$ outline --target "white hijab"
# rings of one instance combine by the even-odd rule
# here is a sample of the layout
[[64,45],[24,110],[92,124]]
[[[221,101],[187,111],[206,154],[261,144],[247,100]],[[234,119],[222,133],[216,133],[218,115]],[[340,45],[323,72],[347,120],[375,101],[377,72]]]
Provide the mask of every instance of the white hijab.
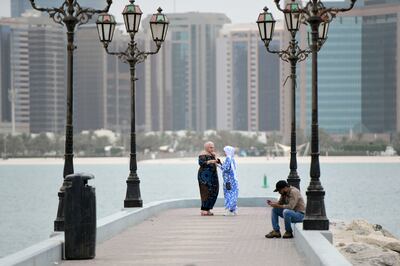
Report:
[[225,154],[226,152],[226,157],[229,158],[230,158],[231,164],[231,168],[234,174],[235,180],[237,176],[236,171],[236,162],[234,158],[235,150],[235,148],[231,146],[225,146],[224,149]]

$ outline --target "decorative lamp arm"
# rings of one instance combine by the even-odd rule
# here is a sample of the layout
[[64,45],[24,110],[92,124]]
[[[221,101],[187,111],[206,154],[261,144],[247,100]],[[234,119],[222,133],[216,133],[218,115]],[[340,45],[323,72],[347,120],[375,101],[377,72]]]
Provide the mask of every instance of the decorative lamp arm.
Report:
[[297,63],[298,62],[301,62],[307,59],[308,57],[312,52],[310,49],[302,50],[299,49],[296,55],[296,56],[298,59]]
[[64,4],[59,8],[46,8],[38,7],[35,2],[35,0],[29,0],[33,9],[43,12],[48,12],[46,13],[55,12],[59,12],[63,14],[64,16],[65,14],[65,12],[63,8],[66,3],[62,3]]
[[49,14],[50,18],[52,18],[54,22],[63,26],[64,26],[63,20],[65,16],[67,16],[66,12],[65,11],[66,2],[65,2],[58,8],[46,8],[38,7],[35,2],[35,0],[29,0],[33,9],[42,12],[46,12]]
[[276,54],[284,61],[289,62],[290,54],[291,53],[287,50],[272,50],[266,45],[267,50],[269,53]]
[[157,45],[157,49],[155,51],[147,52],[143,52],[138,49],[136,45],[133,46],[133,49],[131,45],[127,48],[125,52],[111,52],[108,48],[108,44],[104,44],[104,47],[107,53],[107,54],[116,56],[122,61],[126,63],[128,63],[132,62],[136,64],[138,64],[144,62],[149,55],[153,55],[158,53],[161,48],[161,45]]
[[137,63],[141,63],[145,61],[149,55],[153,55],[158,53],[161,48],[161,44],[159,44],[158,46],[157,44],[157,49],[155,51],[145,52],[141,52],[139,51],[135,57],[136,64]]
[[285,10],[281,8],[280,4],[280,0],[274,0],[275,3],[278,10],[282,12],[285,12]]

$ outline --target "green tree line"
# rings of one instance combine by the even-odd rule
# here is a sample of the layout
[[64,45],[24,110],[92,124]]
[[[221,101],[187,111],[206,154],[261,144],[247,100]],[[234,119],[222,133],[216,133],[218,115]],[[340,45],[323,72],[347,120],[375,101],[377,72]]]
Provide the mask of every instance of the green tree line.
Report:
[[[166,147],[165,151],[193,153],[199,152],[202,148],[205,141],[212,141],[215,143],[217,150],[222,151],[224,146],[229,145],[236,147],[244,154],[251,156],[256,156],[265,155],[267,150],[273,150],[276,142],[281,143],[283,139],[281,135],[274,133],[268,135],[267,139],[260,134],[243,134],[239,132],[221,131],[201,132],[185,131],[187,132],[159,133],[137,133],[137,151],[142,153],[151,152],[161,152],[160,147]],[[62,135],[46,134],[32,135],[25,134],[17,135],[3,135],[0,135],[0,154],[9,157],[62,157],[64,153],[64,147],[65,137]],[[321,129],[319,135],[321,154],[329,153],[331,155],[364,155],[378,153],[385,150],[386,146],[392,145],[399,155],[400,153],[400,134],[395,135],[390,142],[379,139],[372,141],[363,140],[362,136],[357,136],[351,140],[347,137],[343,137],[339,140],[334,138]],[[110,156],[121,156],[126,155],[129,151],[129,135],[125,134],[121,135],[117,135],[113,138],[105,136],[99,136],[93,132],[87,132],[74,135],[74,152],[76,156],[87,157]],[[300,130],[297,136],[297,144],[301,144],[310,142],[310,137],[302,134]]]

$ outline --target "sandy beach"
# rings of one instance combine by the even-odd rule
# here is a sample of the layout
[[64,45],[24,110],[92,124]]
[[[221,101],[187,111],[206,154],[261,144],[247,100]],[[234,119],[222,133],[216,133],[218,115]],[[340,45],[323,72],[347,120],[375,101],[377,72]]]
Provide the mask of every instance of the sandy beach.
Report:
[[[16,159],[12,158],[5,160],[0,160],[0,166],[5,165],[64,165],[64,158],[20,158]],[[99,158],[74,158],[74,164],[83,164],[87,165],[94,164],[102,164],[111,165],[129,163],[129,158],[123,157],[101,157]]]
[[[331,156],[320,156],[320,163],[396,163],[400,163],[400,156],[387,157],[379,156],[343,156],[339,157]],[[0,166],[3,165],[62,165],[64,162],[63,158],[30,158],[16,159],[12,158],[5,160],[0,160]],[[129,157],[102,157],[100,158],[74,158],[74,164],[104,164],[108,165],[123,164],[129,164]],[[288,157],[274,157],[276,158],[268,157],[238,157],[237,159],[238,163],[255,164],[288,164],[291,159]],[[192,164],[197,161],[197,158],[192,157],[190,158],[157,159],[151,160],[140,161],[139,164],[152,164],[156,165],[163,164]],[[307,164],[311,162],[311,157],[297,157],[298,163],[305,163]]]

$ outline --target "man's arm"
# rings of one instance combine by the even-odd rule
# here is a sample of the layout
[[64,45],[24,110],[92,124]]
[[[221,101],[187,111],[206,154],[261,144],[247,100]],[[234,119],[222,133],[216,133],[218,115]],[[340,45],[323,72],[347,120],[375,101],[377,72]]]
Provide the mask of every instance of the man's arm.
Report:
[[294,210],[298,202],[301,195],[295,191],[292,190],[291,192],[291,196],[289,198],[289,202],[286,204],[282,205],[282,208],[287,209]]
[[283,205],[285,201],[285,198],[282,194],[277,202],[273,201],[271,201],[268,203],[271,207],[278,208],[283,208]]

